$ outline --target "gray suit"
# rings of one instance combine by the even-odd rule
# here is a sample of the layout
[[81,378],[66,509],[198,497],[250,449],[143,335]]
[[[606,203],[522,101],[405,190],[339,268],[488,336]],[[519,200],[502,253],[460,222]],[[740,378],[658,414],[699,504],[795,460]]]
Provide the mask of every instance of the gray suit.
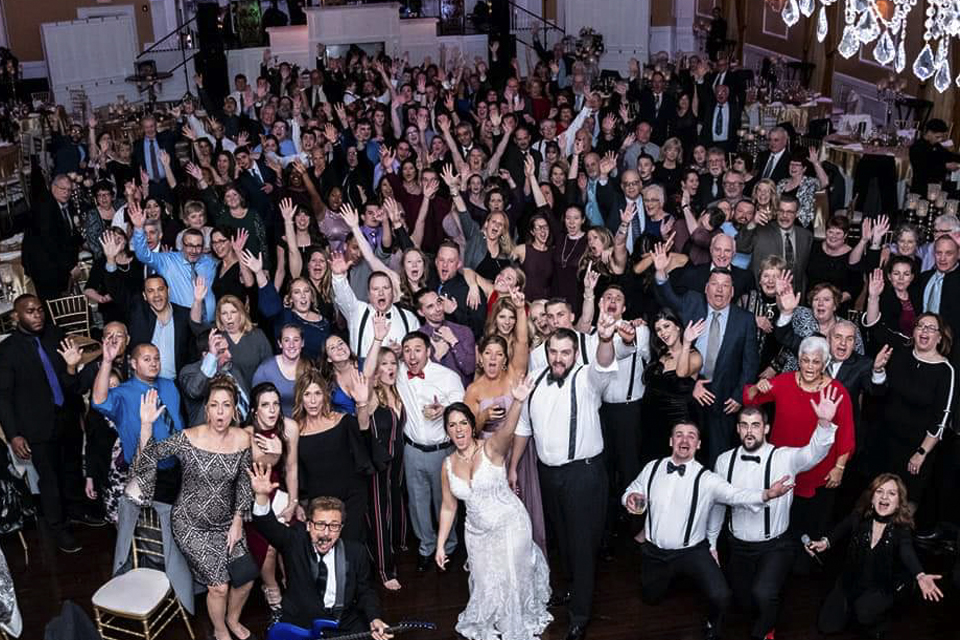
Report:
[[[738,252],[752,254],[751,267],[754,272],[755,277],[759,282],[760,272],[760,264],[767,256],[774,255],[784,257],[783,229],[773,220],[765,226],[752,228],[748,226],[740,231],[736,238],[736,248]],[[794,263],[792,267],[794,289],[801,293],[806,291],[806,271],[813,242],[813,234],[808,230],[796,224],[793,226],[794,240]]]

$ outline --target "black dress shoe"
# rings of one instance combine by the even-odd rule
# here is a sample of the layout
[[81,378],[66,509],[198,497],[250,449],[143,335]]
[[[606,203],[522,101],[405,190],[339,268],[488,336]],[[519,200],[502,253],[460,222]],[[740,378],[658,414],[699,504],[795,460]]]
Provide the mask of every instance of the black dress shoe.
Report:
[[547,604],[548,607],[556,607],[563,606],[569,603],[572,596],[568,590],[563,592],[556,592],[552,594]]
[[432,561],[431,556],[418,555],[417,570],[420,574],[421,573],[425,572],[429,567]]
[[584,625],[575,624],[569,628],[566,636],[566,640],[584,640],[586,637],[586,626]]
[[80,524],[92,527],[103,527],[108,523],[103,519],[88,513],[80,513],[82,514],[71,515],[68,521],[72,524]]
[[67,530],[59,530],[56,534],[56,543],[60,551],[70,554],[76,553],[80,551],[82,547]]

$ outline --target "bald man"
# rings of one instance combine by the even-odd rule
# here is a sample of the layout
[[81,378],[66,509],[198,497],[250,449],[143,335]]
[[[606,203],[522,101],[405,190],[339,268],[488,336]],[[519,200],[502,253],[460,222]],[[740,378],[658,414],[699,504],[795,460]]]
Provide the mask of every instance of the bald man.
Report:
[[711,262],[696,266],[691,264],[670,274],[670,279],[676,291],[703,291],[709,278],[711,271],[718,268],[725,268],[730,270],[733,276],[734,292],[734,299],[738,301],[741,296],[755,288],[755,279],[752,271],[735,266],[731,263],[735,254],[735,242],[731,236],[721,233],[711,238],[710,249]]

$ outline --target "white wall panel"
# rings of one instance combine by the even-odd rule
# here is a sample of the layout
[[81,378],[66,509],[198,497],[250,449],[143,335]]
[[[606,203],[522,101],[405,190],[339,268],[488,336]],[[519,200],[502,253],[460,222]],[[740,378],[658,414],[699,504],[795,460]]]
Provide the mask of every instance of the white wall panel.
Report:
[[589,26],[603,35],[606,52],[600,59],[600,68],[605,69],[613,69],[625,74],[630,57],[643,61],[648,60],[649,54],[650,4],[645,0],[606,0],[602,3],[586,2],[579,0],[566,0],[564,15],[564,27],[568,35],[576,36],[582,27]]

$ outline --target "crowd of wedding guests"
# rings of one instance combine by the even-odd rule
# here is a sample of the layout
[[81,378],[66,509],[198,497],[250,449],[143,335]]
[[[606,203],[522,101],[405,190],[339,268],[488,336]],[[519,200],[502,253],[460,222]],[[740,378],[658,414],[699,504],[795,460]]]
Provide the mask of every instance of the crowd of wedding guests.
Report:
[[[415,547],[418,571],[445,571],[464,534],[469,555],[488,548],[480,491],[498,467],[529,518],[530,558],[558,554],[552,594],[537,563],[537,589],[493,590],[478,558],[475,597],[504,598],[494,609],[512,620],[506,638],[538,636],[549,619],[545,606],[569,605],[568,639],[586,636],[598,559],[614,555],[618,535],[643,543],[643,597],[657,603],[675,576],[691,576],[708,604],[706,636],[719,637],[731,599],[756,617],[751,637],[773,638],[781,587],[791,571],[809,572],[813,557],[852,535],[842,574],[820,617],[821,629],[839,632],[850,620],[876,633],[905,595],[939,599],[938,577],[923,573],[912,543],[956,537],[960,457],[953,330],[960,327],[960,220],[941,214],[929,242],[895,210],[855,223],[845,211],[827,212],[824,237],[814,237],[815,193],[830,183],[817,149],[801,148],[795,131],[774,127],[759,158],[737,153],[746,84],[722,54],[715,63],[696,59],[670,79],[633,61],[609,94],[590,87],[582,63],[541,45],[527,75],[493,41],[487,59],[468,60],[447,50],[419,64],[353,49],[343,58],[318,57],[314,69],[265,62],[257,79],[236,75],[232,94],[214,104],[198,75],[199,98],[173,105],[167,120],[145,114],[136,139],[114,139],[95,119],[71,124],[56,139],[49,196],[32,208],[23,244],[23,264],[38,292],[15,301],[16,331],[0,345],[0,422],[13,453],[38,471],[43,517],[63,553],[80,551],[70,526],[108,522],[129,537],[143,505],[161,505],[193,580],[207,586],[207,610],[216,640],[252,637],[240,618],[256,576],[277,618],[306,626],[322,613],[336,612],[344,625],[386,636],[373,581],[395,591],[414,578],[397,573],[397,555]],[[79,286],[102,320],[102,354],[91,361],[46,315],[44,303]],[[926,152],[916,180],[944,181],[953,159],[941,147],[948,127],[931,119],[921,133]],[[489,638],[491,621],[473,598],[456,629],[467,638]],[[351,560],[346,578],[325,554],[336,547]],[[457,498],[467,502],[467,531],[455,525]],[[80,282],[79,251],[93,255],[89,278]],[[847,499],[866,491],[853,516]]]

